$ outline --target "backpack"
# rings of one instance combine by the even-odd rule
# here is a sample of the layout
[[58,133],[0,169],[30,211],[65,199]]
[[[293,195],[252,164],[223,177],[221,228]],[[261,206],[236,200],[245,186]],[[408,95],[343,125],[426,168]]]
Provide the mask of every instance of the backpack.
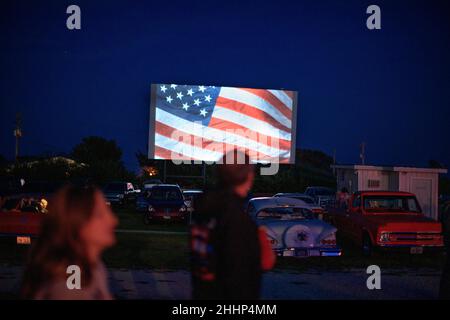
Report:
[[194,222],[190,230],[190,240],[191,262],[191,269],[193,277],[201,281],[211,282],[216,279],[217,254],[214,243],[216,235],[215,228],[216,230],[217,221],[215,218],[211,218],[206,221],[199,223]]

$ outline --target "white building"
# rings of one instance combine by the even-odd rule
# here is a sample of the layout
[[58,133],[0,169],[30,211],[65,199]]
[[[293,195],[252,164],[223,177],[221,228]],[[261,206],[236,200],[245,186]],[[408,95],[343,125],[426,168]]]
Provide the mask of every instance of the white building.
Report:
[[410,192],[415,194],[423,210],[424,214],[434,219],[438,219],[438,200],[439,194],[438,190],[439,174],[447,174],[447,169],[418,168],[404,167],[391,167],[360,165],[332,165],[336,175],[337,181],[337,190],[346,187],[350,193],[357,191],[368,190],[393,191],[399,191]]

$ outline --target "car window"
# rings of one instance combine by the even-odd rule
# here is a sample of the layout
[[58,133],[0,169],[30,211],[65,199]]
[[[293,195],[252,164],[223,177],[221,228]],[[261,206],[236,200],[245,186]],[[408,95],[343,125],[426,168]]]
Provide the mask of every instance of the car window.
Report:
[[313,199],[312,199],[308,197],[295,197],[295,198],[303,201],[308,204],[314,204],[314,203]]
[[314,219],[315,217],[314,213],[310,210],[305,208],[281,207],[275,208],[266,208],[259,211],[255,217],[259,220],[297,220]]
[[359,195],[357,196],[355,196],[353,200],[352,207],[357,208],[359,208],[361,205],[361,196]]
[[150,192],[150,199],[160,201],[178,201],[183,199],[182,193],[181,193],[179,189],[175,188],[152,188]]
[[36,213],[40,212],[40,208],[39,203],[35,200],[27,200],[23,205],[21,209],[22,212],[31,212]]
[[382,211],[409,212],[421,212],[420,208],[415,197],[407,196],[390,196],[366,196],[364,199],[364,209],[375,212]]

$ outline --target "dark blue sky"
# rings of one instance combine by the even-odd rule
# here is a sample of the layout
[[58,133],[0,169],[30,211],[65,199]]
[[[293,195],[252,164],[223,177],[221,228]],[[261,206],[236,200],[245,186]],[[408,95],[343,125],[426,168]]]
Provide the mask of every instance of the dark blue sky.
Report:
[[[21,142],[21,153],[29,155],[47,152],[67,152],[86,135],[97,135],[116,140],[124,152],[124,161],[129,168],[137,169],[134,152],[147,152],[150,83],[199,84],[291,89],[299,91],[298,147],[323,150],[331,155],[336,147],[338,162],[354,163],[359,161],[359,144],[364,140],[367,145],[367,161],[372,164],[395,164],[425,166],[430,158],[450,165],[450,80],[450,7],[447,1],[323,1],[156,1],[8,1],[2,0],[0,6],[0,154],[12,159],[14,152],[13,130],[16,112],[22,112],[24,137]],[[70,32],[66,27],[66,7],[71,4],[80,5],[82,13],[82,30]],[[366,7],[371,4],[379,4],[382,14],[382,30],[370,31],[366,28]]]

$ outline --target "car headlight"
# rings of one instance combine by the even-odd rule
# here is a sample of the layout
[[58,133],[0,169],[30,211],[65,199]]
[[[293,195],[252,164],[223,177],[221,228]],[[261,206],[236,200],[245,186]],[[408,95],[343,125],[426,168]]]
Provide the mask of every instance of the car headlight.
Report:
[[380,242],[385,242],[390,241],[390,233],[388,232],[383,232],[381,233],[379,238]]

